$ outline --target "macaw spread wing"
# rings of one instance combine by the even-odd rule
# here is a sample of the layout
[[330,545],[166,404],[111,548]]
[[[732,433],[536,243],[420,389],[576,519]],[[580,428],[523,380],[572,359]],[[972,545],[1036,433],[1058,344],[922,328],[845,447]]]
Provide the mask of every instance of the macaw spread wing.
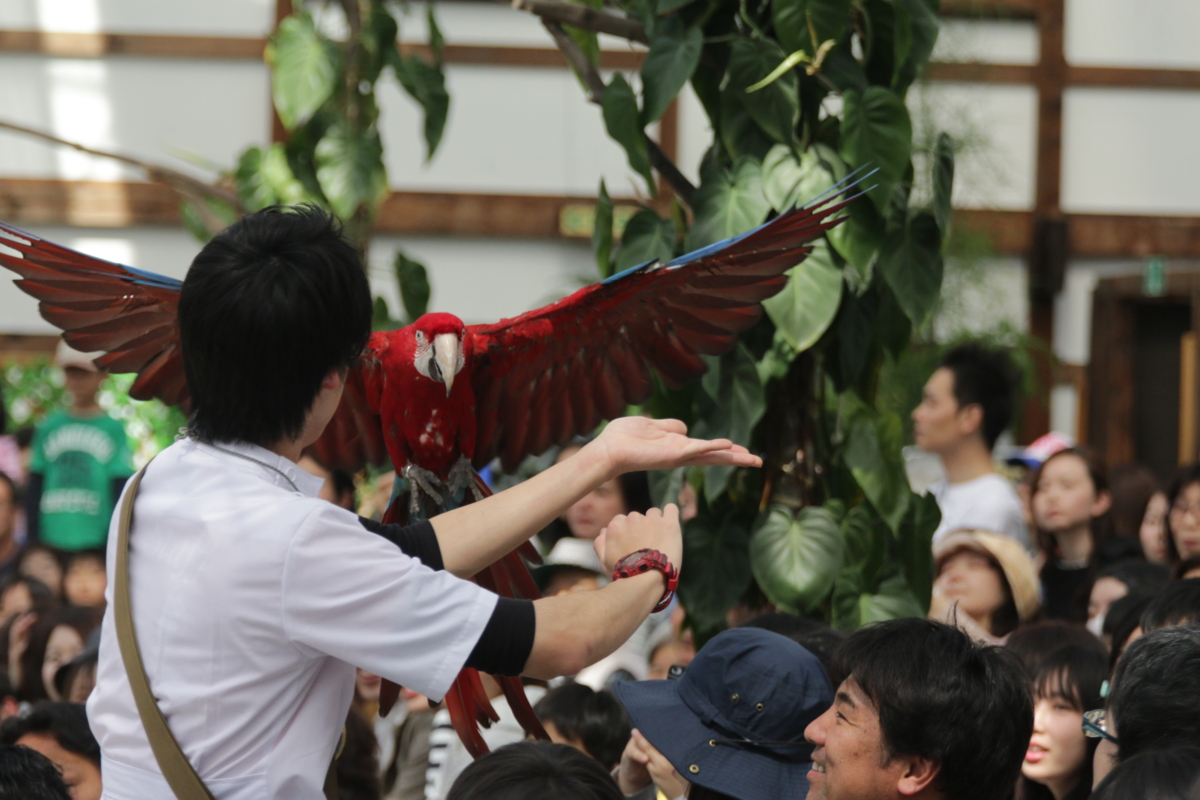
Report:
[[[139,373],[129,393],[138,400],[156,397],[168,404],[186,406],[189,399],[180,352],[177,312],[180,282],[174,279],[91,257],[52,243],[0,221],[0,263],[22,276],[13,283],[38,300],[42,317],[63,330],[67,343],[83,352],[105,351],[105,355],[96,360],[97,366],[111,373]],[[11,255],[6,248],[19,254]]]
[[655,369],[668,387],[677,387],[707,371],[701,355],[719,355],[734,347],[737,335],[754,324],[762,312],[761,301],[776,294],[787,282],[786,272],[804,259],[816,238],[841,220],[832,216],[850,200],[836,201],[836,195],[825,202],[788,211],[756,229],[660,265],[651,261],[581,290],[555,304],[491,325],[473,326],[474,360],[472,374],[477,404],[477,443],[474,461],[477,469],[498,456],[509,471],[525,457],[592,431],[600,421],[621,415],[627,405],[644,401],[653,391],[650,369]]

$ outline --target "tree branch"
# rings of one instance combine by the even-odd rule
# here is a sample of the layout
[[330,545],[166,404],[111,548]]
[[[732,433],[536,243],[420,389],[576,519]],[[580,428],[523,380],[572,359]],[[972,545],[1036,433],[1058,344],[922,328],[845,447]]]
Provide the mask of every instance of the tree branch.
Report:
[[188,200],[193,201],[207,228],[214,234],[225,227],[225,223],[205,206],[203,200],[214,199],[229,204],[241,214],[245,211],[234,192],[209,184],[179,171],[116,153],[96,149],[72,142],[32,128],[0,120],[0,128],[37,138],[88,154],[117,161],[142,170],[150,181],[166,184]]
[[512,7],[518,10],[526,11],[549,21],[570,25],[599,33],[604,33],[649,45],[649,39],[642,23],[636,20],[603,12],[580,4],[564,2],[560,0],[512,0]]
[[[542,17],[542,21],[565,58],[582,80],[587,90],[587,100],[598,105],[602,104],[606,86],[596,67],[587,57],[580,46],[572,39],[559,22]],[[679,170],[654,140],[645,136],[652,167],[658,171],[680,200],[690,209],[696,189]],[[548,0],[517,0],[521,2],[548,2]]]

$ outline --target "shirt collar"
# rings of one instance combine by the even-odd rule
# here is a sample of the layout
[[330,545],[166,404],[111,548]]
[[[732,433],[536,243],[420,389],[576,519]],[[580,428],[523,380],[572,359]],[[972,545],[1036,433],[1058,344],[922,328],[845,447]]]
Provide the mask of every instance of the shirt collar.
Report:
[[[324,483],[322,478],[312,475],[287,458],[257,445],[243,442],[223,442],[216,446],[199,441],[198,444],[220,458],[229,459],[249,464],[248,458],[257,463],[264,477],[275,485],[291,491],[293,483],[302,495],[317,499]],[[244,458],[236,458],[221,450],[238,454]],[[290,479],[290,483],[282,477],[280,473]]]

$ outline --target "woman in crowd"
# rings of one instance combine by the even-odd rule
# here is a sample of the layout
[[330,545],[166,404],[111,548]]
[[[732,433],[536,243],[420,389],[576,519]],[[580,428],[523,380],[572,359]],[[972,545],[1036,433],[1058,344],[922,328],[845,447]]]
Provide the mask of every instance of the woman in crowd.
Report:
[[1091,792],[1093,755],[1098,740],[1086,738],[1082,730],[1083,713],[1103,707],[1101,690],[1108,673],[1107,654],[1100,642],[1090,645],[1065,645],[1047,655],[1034,677],[1035,701],[1034,727],[1018,787],[1019,800],[1084,800]]
[[[615,516],[635,512],[644,514],[653,504],[650,494],[648,479],[646,472],[630,472],[606,482],[568,508],[564,516],[547,527],[539,536],[543,552],[549,552],[558,539],[569,536],[593,541]],[[586,441],[565,446],[554,460],[559,463],[578,452]]]
[[18,570],[19,574],[37,579],[45,585],[56,599],[61,600],[63,596],[62,587],[64,574],[62,564],[54,551],[48,547],[38,544],[33,544],[26,547],[20,559]]
[[1168,563],[1175,564],[1200,554],[1200,461],[1182,468],[1177,472],[1168,491],[1168,510],[1165,541]]
[[1090,800],[1194,800],[1200,796],[1200,747],[1181,747],[1144,752],[1122,762],[1113,769],[1096,788]]
[[1031,620],[1038,611],[1037,577],[1034,564],[1021,545],[1010,537],[983,531],[955,531],[941,540],[935,552],[935,580],[928,618],[961,626],[976,638],[999,642],[1021,623]]
[[1105,617],[1113,602],[1133,592],[1153,594],[1165,588],[1170,577],[1167,569],[1163,564],[1152,563],[1139,559],[1127,559],[1110,565],[1100,570],[1093,584],[1089,595],[1087,628],[1098,637],[1102,636]]
[[1107,539],[1108,513],[1111,503],[1103,470],[1081,449],[1070,448],[1055,453],[1042,464],[1035,477],[1031,501],[1035,523],[1044,610],[1047,617],[1081,623],[1086,622],[1088,594]]
[[1141,539],[1143,524],[1146,520],[1150,506],[1154,503],[1159,512],[1158,517],[1160,524],[1166,508],[1166,501],[1154,472],[1143,464],[1126,464],[1112,469],[1109,475],[1109,487],[1112,500],[1111,515],[1113,536],[1109,546],[1114,551],[1108,554],[1114,559],[1145,558],[1145,546]]
[[584,800],[623,800],[620,790],[604,768],[594,759],[569,745],[541,742],[519,742],[499,749],[471,763],[461,774],[450,789],[447,800]]
[[100,800],[102,789],[100,748],[90,729],[84,707],[81,703],[43,702],[35,704],[28,714],[7,719],[0,728],[0,743],[28,747],[49,759],[60,772],[73,800]]
[[[68,664],[83,651],[88,637],[99,624],[102,613],[100,609],[65,607],[55,612],[39,617],[30,629],[28,639],[15,661],[16,673],[10,676],[22,699],[29,702],[43,699],[62,700],[54,683],[58,669]],[[14,665],[14,654],[10,649],[10,672]]]

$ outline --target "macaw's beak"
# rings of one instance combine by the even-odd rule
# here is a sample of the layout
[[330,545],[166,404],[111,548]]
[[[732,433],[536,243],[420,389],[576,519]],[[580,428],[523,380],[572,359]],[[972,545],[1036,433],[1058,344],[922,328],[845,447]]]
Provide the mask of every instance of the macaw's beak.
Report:
[[446,387],[446,396],[450,395],[456,373],[459,348],[459,340],[455,334],[448,333],[435,336],[433,342],[433,351],[435,359],[438,365],[441,377]]

